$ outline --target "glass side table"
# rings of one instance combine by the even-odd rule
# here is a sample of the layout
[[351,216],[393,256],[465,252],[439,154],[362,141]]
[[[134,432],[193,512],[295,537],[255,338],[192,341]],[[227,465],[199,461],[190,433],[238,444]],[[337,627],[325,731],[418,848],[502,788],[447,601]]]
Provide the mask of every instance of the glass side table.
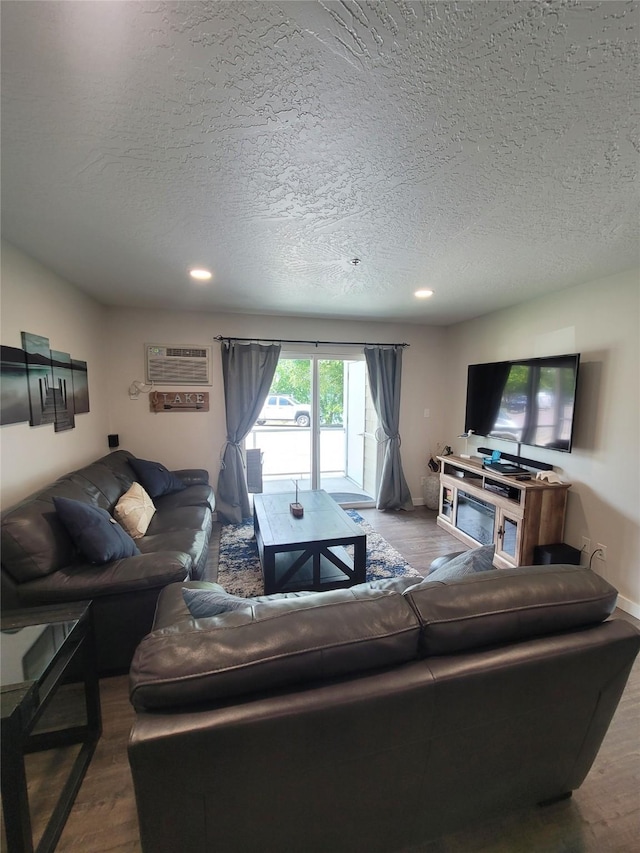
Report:
[[[80,743],[80,748],[38,844],[36,853],[49,853],[54,850],[90,762],[102,729],[98,678],[96,672],[95,651],[91,617],[91,602],[85,601],[5,612],[0,617],[1,705],[2,716],[1,745],[1,792],[8,853],[30,853],[34,850],[25,761],[25,754]],[[53,712],[57,698],[64,698],[64,689],[73,682],[80,682],[84,689],[84,705],[81,722],[77,718],[65,719],[65,713]],[[48,708],[54,718],[53,724],[46,719]]]

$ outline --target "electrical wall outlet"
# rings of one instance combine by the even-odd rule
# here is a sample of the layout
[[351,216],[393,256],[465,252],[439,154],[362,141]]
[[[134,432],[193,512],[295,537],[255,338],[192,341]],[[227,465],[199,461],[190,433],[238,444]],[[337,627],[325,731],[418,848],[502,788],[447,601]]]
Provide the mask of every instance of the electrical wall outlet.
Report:
[[584,552],[589,553],[591,548],[591,540],[587,537],[582,537],[582,546],[581,551]]
[[595,554],[596,558],[606,562],[607,556],[607,546],[599,543],[597,543],[595,547],[596,551]]

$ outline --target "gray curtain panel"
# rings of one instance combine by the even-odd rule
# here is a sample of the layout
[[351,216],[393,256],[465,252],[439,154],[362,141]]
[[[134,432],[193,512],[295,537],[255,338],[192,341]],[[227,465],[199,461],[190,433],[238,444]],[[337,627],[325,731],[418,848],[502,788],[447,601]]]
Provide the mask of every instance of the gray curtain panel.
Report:
[[383,465],[376,505],[379,510],[393,510],[402,509],[410,511],[414,509],[410,493],[402,469],[400,449],[399,420],[402,362],[402,347],[365,347],[364,352],[367,365],[370,385],[374,406],[385,435],[385,449]]
[[227,437],[223,452],[216,496],[216,510],[220,521],[228,523],[238,523],[252,515],[249,499],[241,443],[252,428],[268,394],[279,358],[281,348],[279,344],[266,345],[223,341],[221,346],[226,415]]

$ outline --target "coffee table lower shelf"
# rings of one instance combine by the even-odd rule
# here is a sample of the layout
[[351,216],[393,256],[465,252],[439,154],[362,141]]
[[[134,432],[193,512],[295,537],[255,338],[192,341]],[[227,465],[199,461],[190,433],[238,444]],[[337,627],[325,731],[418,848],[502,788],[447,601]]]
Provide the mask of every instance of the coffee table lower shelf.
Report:
[[323,590],[347,587],[365,581],[365,572],[358,573],[354,568],[353,561],[346,549],[341,546],[329,546],[314,550],[281,551],[273,553],[273,575],[270,579],[269,554],[264,565],[265,593],[308,590]]

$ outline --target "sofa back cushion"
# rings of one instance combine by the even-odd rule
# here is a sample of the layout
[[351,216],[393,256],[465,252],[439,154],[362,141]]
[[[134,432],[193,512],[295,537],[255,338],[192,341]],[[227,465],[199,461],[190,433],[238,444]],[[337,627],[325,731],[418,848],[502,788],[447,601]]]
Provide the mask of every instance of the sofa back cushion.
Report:
[[137,709],[182,707],[287,685],[331,678],[399,664],[417,658],[419,625],[415,614],[399,592],[364,585],[294,598],[277,597],[252,603],[250,607],[202,619],[186,618],[175,624],[152,632],[143,639],[136,652],[131,666],[131,700]]
[[422,625],[421,650],[424,655],[445,654],[505,643],[566,631],[601,622],[609,616],[615,607],[617,592],[608,582],[587,568],[565,565],[553,565],[486,571],[455,580],[440,582],[428,579],[406,590],[405,596],[415,611]]
[[87,500],[94,504],[110,512],[126,489],[125,483],[121,480],[107,467],[99,463],[95,463],[84,468],[69,474],[65,479],[78,484],[83,490]]

